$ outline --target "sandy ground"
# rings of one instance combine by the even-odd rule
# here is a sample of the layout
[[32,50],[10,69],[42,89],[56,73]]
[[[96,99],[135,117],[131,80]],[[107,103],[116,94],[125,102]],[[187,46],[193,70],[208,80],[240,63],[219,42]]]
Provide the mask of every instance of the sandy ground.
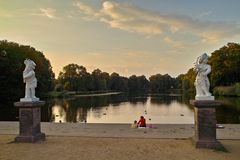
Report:
[[221,142],[227,149],[230,153],[219,151],[203,149],[195,149],[190,140],[186,139],[184,140],[178,139],[148,139],[126,138],[102,138],[74,137],[48,136],[46,141],[40,142],[34,144],[22,143],[13,143],[14,135],[0,135],[0,160],[237,160],[240,156],[239,147],[240,149],[240,140],[221,140]]
[[0,122],[0,160],[79,160],[136,160],[207,160],[238,160],[240,156],[240,125],[229,124],[225,124],[223,129],[217,129],[217,137],[224,146],[230,153],[219,151],[204,149],[196,149],[192,143],[188,138],[194,136],[194,126],[191,124],[159,124],[154,126],[157,128],[134,129],[130,128],[130,124],[106,124],[52,123],[41,123],[42,132],[44,132],[47,136],[47,140],[33,144],[23,143],[12,143],[19,130],[19,122]]
[[[159,124],[153,125],[157,128],[152,128],[134,129],[130,128],[130,124],[94,124],[86,123],[88,124],[78,123],[49,123],[45,122],[41,124],[42,132],[49,136],[69,136],[92,137],[107,137],[130,138],[187,138],[194,136],[194,128],[193,124]],[[240,140],[240,124],[224,124],[225,129],[217,129],[217,139],[236,139]],[[2,134],[8,135],[12,134],[16,135],[19,131],[19,122],[0,122],[0,135]]]

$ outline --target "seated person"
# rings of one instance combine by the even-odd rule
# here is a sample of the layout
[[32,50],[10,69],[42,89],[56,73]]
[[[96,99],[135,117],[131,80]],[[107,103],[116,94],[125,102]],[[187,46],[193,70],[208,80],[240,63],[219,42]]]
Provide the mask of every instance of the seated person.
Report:
[[146,127],[146,121],[144,117],[142,116],[141,115],[140,119],[137,124],[138,124],[138,127]]
[[132,128],[137,128],[138,126],[137,121],[135,120],[131,127]]

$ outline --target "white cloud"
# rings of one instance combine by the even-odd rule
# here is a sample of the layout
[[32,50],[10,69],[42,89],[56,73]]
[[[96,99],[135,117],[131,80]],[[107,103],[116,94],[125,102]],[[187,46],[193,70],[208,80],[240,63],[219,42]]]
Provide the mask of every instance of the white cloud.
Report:
[[102,21],[108,23],[111,27],[116,28],[117,28],[131,32],[136,32],[142,34],[160,34],[163,32],[165,25],[162,25],[162,22],[156,23],[155,19],[157,18],[152,15],[146,14],[143,10],[134,8],[135,7],[124,4],[120,4],[113,2],[111,2],[107,1],[103,3],[103,7],[101,11],[103,13],[106,15]]
[[39,8],[38,13],[31,14],[37,16],[42,16],[46,17],[50,19],[58,19],[60,18],[56,16],[56,9],[50,8]]
[[[110,25],[110,27],[145,35],[145,36],[164,35],[168,35],[168,37],[175,34],[182,33],[186,33],[191,34],[200,38],[204,42],[216,42],[220,39],[225,38],[229,38],[233,37],[238,33],[240,33],[240,29],[238,23],[223,23],[206,21],[202,21],[198,19],[194,19],[188,16],[181,15],[167,14],[163,14],[159,12],[153,12],[136,7],[128,4],[109,1],[105,1],[102,5],[102,9],[99,11],[88,5],[81,2],[77,3],[78,8],[86,15],[88,16],[88,20],[91,18],[99,20]],[[205,12],[200,16],[206,16],[212,13],[210,12]]]
[[86,20],[92,20],[99,17],[101,14],[99,11],[97,11],[92,7],[91,6],[79,1],[75,3],[74,2],[74,6],[76,6],[79,10],[80,13],[84,15],[83,19],[84,18]]

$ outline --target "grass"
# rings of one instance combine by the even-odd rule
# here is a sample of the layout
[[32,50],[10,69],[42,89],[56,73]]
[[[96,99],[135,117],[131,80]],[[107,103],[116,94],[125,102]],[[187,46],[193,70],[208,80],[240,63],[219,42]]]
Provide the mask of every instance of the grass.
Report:
[[240,83],[237,83],[231,86],[219,86],[214,88],[214,95],[219,96],[240,96]]

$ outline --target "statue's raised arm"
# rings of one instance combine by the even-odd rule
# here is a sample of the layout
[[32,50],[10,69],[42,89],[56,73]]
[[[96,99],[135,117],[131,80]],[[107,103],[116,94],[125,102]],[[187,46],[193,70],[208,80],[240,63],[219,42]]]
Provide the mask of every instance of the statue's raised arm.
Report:
[[21,102],[26,102],[39,101],[39,97],[38,99],[35,95],[35,89],[37,86],[37,79],[36,79],[34,70],[36,65],[32,60],[28,59],[27,58],[24,62],[25,66],[25,70],[23,72],[23,80],[25,84],[26,82],[25,91],[25,97],[20,99]]
[[195,70],[197,74],[196,79],[194,85],[195,83],[196,90],[196,94],[195,99],[198,100],[214,100],[214,95],[213,97],[209,91],[210,85],[210,84],[209,80],[207,76],[211,71],[211,66],[207,64],[209,56],[205,53],[198,57],[196,62],[195,65],[194,70]]

